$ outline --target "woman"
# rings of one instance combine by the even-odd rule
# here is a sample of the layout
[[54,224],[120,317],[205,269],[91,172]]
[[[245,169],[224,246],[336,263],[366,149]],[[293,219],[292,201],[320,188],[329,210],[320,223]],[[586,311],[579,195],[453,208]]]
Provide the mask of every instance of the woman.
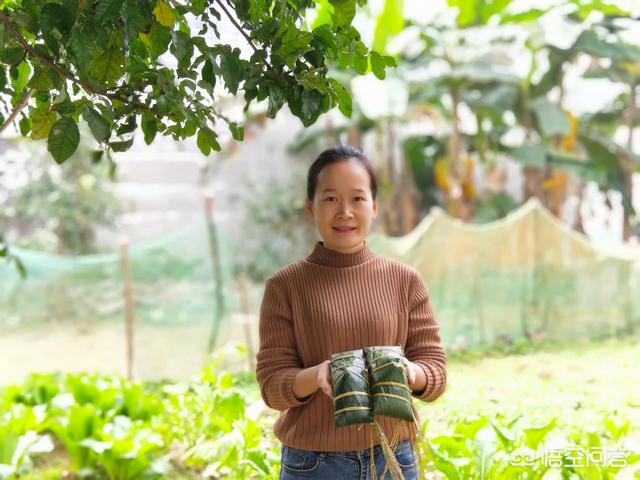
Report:
[[[375,440],[369,424],[335,427],[329,357],[334,353],[380,345],[403,345],[405,354],[407,376],[414,398],[428,402],[433,401],[443,393],[446,383],[446,357],[442,347],[428,292],[420,274],[412,267],[372,253],[366,240],[372,221],[378,214],[376,177],[368,160],[361,151],[349,146],[342,146],[323,151],[308,171],[306,209],[321,238],[310,255],[284,267],[267,279],[261,308],[259,329],[260,341],[256,370],[262,396],[268,406],[282,412],[274,427],[274,433],[282,443],[280,479],[309,478],[338,480],[376,478],[383,474],[385,462],[379,443],[370,449]],[[405,479],[418,479],[418,460],[413,443],[414,439],[405,422],[386,416],[377,418],[386,437],[391,440],[399,421],[401,429],[395,453]],[[377,471],[372,471],[371,454]],[[388,469],[384,478],[391,478]]]

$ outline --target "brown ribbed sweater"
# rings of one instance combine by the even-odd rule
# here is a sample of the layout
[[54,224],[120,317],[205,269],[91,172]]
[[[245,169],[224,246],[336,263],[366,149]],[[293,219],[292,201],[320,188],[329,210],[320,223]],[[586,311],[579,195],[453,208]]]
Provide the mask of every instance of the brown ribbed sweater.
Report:
[[[319,389],[307,398],[298,401],[293,392],[293,380],[301,369],[311,367],[329,359],[331,354],[370,346],[385,345],[403,345],[407,359],[421,366],[426,374],[427,385],[424,391],[413,397],[427,402],[434,401],[443,393],[446,383],[446,356],[441,346],[438,323],[435,319],[428,291],[420,274],[412,267],[373,253],[365,240],[363,247],[357,252],[347,254],[326,248],[322,242],[317,242],[311,255],[284,267],[267,279],[260,311],[259,330],[260,344],[257,356],[256,374],[263,400],[270,407],[282,412],[274,427],[274,433],[283,444],[295,448],[320,451],[344,451],[365,449],[371,445],[371,428],[365,424],[335,427],[333,401]],[[406,423],[389,417],[379,417],[386,436],[390,439],[398,422],[402,424],[400,439],[408,439],[410,435]],[[420,419],[414,406],[416,417]]]

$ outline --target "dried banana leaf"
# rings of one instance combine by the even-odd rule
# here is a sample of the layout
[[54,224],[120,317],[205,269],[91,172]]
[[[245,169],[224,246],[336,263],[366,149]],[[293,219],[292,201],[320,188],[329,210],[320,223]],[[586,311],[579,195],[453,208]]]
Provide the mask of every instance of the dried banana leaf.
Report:
[[344,426],[361,423],[369,423],[373,421],[369,391],[369,383],[366,364],[363,349],[338,353],[331,355],[331,373],[336,426]]
[[404,367],[403,358],[404,356],[402,346],[375,346],[363,348],[369,373],[370,391],[373,415],[382,415],[401,419],[413,422],[413,414],[411,406],[411,393]]

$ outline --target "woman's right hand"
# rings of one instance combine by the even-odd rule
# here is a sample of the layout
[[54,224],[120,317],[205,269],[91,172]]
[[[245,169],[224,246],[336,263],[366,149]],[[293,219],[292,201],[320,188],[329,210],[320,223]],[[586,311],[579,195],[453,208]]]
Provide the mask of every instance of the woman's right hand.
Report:
[[318,387],[330,398],[333,399],[333,395],[331,375],[330,368],[331,362],[330,360],[326,360],[318,365],[317,378]]

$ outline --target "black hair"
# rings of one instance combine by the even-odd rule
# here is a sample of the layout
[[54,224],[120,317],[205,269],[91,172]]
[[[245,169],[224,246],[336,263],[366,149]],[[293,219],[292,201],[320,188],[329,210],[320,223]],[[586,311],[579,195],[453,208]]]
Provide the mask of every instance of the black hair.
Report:
[[370,181],[370,188],[372,193],[372,197],[375,201],[377,193],[377,182],[374,170],[370,162],[361,150],[349,145],[338,145],[338,146],[325,150],[317,157],[308,170],[307,183],[307,195],[308,199],[313,200],[318,181],[319,174],[325,167],[331,164],[352,159],[358,160],[363,166],[369,175]]

